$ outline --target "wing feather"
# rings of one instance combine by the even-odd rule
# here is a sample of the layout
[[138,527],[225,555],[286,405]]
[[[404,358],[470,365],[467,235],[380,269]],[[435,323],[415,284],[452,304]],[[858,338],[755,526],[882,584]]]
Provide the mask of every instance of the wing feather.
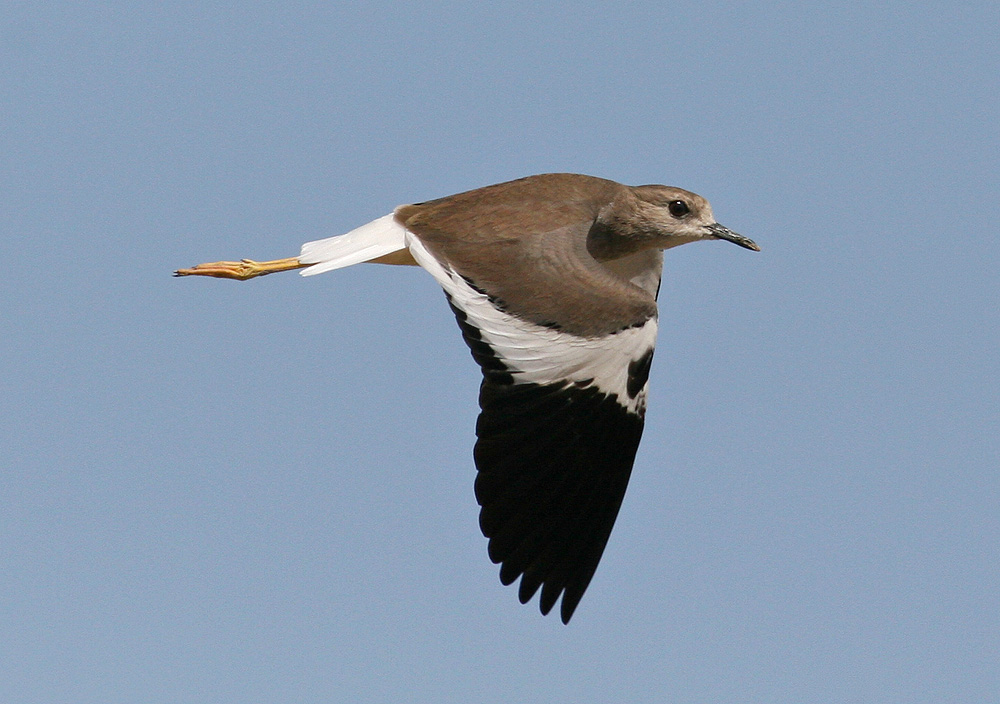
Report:
[[508,585],[520,578],[519,599],[527,603],[541,588],[540,610],[547,614],[562,596],[561,619],[568,622],[596,571],[622,502],[642,432],[648,374],[656,332],[656,318],[599,338],[584,338],[519,319],[497,307],[486,294],[431,255],[410,232],[406,241],[415,260],[443,285],[465,339],[484,374],[479,400],[481,408],[474,456],[478,472],[474,488],[481,507],[480,526],[489,543],[489,558],[500,565],[500,582]]

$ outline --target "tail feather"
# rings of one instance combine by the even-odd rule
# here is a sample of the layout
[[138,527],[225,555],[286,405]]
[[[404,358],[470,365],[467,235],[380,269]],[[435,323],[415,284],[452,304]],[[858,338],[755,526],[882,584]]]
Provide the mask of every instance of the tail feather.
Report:
[[303,244],[299,258],[300,264],[313,265],[302,270],[300,274],[307,276],[321,273],[381,258],[406,248],[405,235],[405,228],[394,219],[394,215],[390,214],[375,220],[345,234]]

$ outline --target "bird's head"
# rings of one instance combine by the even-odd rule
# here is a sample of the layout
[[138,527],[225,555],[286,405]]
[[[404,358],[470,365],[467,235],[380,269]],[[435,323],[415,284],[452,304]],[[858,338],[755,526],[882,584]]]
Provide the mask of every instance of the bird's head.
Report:
[[708,201],[699,195],[683,189],[658,185],[632,187],[634,213],[633,217],[639,222],[642,235],[652,238],[660,249],[665,249],[689,242],[708,239],[723,239],[754,251],[761,251],[752,240],[729,229],[716,222]]

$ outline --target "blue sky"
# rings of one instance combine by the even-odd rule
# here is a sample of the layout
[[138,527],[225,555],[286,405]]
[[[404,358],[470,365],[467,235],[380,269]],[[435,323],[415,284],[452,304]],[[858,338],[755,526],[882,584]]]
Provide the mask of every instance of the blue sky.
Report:
[[[328,3],[16,3],[8,3],[0,29],[0,256],[0,394],[5,412],[0,423],[0,699],[9,702],[709,702],[986,702],[1000,698],[1000,477],[1000,297],[998,293],[1000,8],[994,3],[801,4],[367,3],[347,10]],[[759,242],[761,254],[714,242],[668,251],[646,430],[622,513],[594,581],[568,628],[500,585],[477,526],[472,457],[478,373],[438,287],[419,269],[361,266],[306,280],[289,273],[247,283],[171,278],[173,268],[222,258],[295,256],[302,242],[344,232],[404,204],[547,170],[588,173],[630,183],[669,183],[707,196],[719,221]]]

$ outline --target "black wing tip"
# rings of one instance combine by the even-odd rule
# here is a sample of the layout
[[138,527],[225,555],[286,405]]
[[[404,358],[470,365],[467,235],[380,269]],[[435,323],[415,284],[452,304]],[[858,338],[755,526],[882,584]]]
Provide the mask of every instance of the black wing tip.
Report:
[[560,611],[560,617],[563,624],[568,625],[582,597],[582,593],[579,597],[573,598],[568,594],[564,594],[562,600]]
[[[643,426],[642,417],[621,405],[617,398],[592,387],[581,388],[564,384],[543,385],[529,384],[498,385],[485,380],[479,396],[483,412],[477,425],[476,465],[479,471],[476,481],[476,496],[481,506],[480,529],[489,540],[488,551],[491,561],[500,565],[499,579],[506,587],[521,579],[517,599],[525,605],[541,590],[538,609],[547,616],[561,600],[559,612],[563,624],[568,624],[595,574],[624,497]],[[636,371],[648,366],[649,354]]]
[[[547,617],[561,597],[561,605],[559,611],[561,623],[568,625],[583,596],[583,591],[576,593],[565,587],[551,588],[553,583],[532,582],[523,575],[518,591],[518,600],[524,606],[533,598],[541,587],[541,592],[538,602],[540,613]],[[505,586],[511,583],[500,580]]]
[[536,582],[529,579],[523,574],[506,574],[501,565],[500,581],[502,585],[509,586],[521,578],[517,596],[519,602],[523,605],[527,605],[541,589],[538,602],[540,613],[547,617],[561,597],[560,617],[563,624],[568,625],[582,597],[582,593],[572,596],[565,587],[551,588],[553,583]]

